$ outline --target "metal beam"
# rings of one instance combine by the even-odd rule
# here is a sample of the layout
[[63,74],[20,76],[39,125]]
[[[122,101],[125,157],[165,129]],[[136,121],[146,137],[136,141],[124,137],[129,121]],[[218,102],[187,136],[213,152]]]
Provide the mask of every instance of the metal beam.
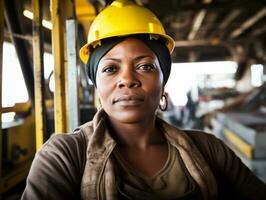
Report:
[[180,12],[195,11],[199,11],[203,9],[205,10],[212,11],[210,10],[214,11],[222,9],[222,10],[227,9],[233,10],[234,9],[239,9],[243,8],[245,9],[251,5],[259,5],[264,6],[265,4],[265,0],[251,0],[253,1],[247,0],[233,0],[235,1],[227,0],[229,1],[218,2],[216,1],[209,4],[202,3],[198,3],[189,5],[180,6],[177,8],[173,8],[173,10],[169,12],[171,12],[176,13],[178,10],[179,14]]
[[226,32],[227,34],[227,30],[226,28],[241,14],[241,10],[239,9],[235,9],[237,10],[233,10],[228,13],[224,18],[218,27],[218,29],[214,30],[213,31],[209,36],[209,38],[211,38],[218,37],[222,39],[223,37],[224,39]]
[[76,55],[77,57],[76,45],[77,31],[77,27],[75,19],[71,19],[66,21],[66,31],[67,41],[66,39],[67,47],[67,60],[66,71],[67,75],[66,84],[66,100],[67,124],[67,132],[72,132],[79,124],[79,102],[78,96],[79,98],[78,89],[78,81],[77,62]]
[[52,49],[54,60],[54,76],[55,80],[54,103],[54,107],[55,129],[55,133],[59,133],[66,132],[67,129],[66,124],[66,110],[65,87],[65,77],[64,70],[65,72],[64,61],[64,50],[63,17],[63,9],[62,0],[51,0],[51,15],[53,27],[52,30]]
[[239,28],[235,30],[230,34],[230,38],[232,39],[239,36],[240,35],[246,30],[252,26],[258,21],[264,17],[266,16],[266,7],[263,8],[256,14],[243,23]]
[[234,10],[228,14],[220,24],[219,27],[219,29],[225,29],[229,24],[233,22],[233,19],[234,21],[236,17],[238,17],[241,12],[241,10],[239,9],[235,10]]
[[7,37],[12,37],[10,36],[15,37],[21,39],[26,40],[30,42],[32,42],[32,36],[30,35],[31,36],[27,35],[17,34],[9,32],[5,30],[4,32],[4,36]]
[[45,109],[45,101],[44,92],[45,88],[44,75],[44,68],[43,55],[44,49],[43,51],[43,47],[42,18],[42,1],[40,0],[32,0],[33,6],[33,52],[34,70],[34,74],[35,108],[35,114],[36,146],[36,150],[40,149],[43,143],[44,138],[45,126],[45,118],[46,114]]
[[251,35],[257,37],[255,36],[259,36],[266,32],[266,26],[262,26],[264,27],[261,27],[257,29],[254,30],[251,34]]
[[213,33],[215,25],[215,22],[218,17],[218,13],[216,12],[208,12],[208,16],[206,18],[206,23],[203,25],[202,26],[200,32],[198,34],[198,38],[213,38],[215,37],[211,37],[212,32]]
[[194,41],[189,40],[179,41],[175,41],[175,47],[187,47],[200,46],[215,45],[223,45],[220,40],[216,39],[212,39],[214,40],[192,40]]
[[68,124],[67,116],[66,103],[66,99],[67,99],[66,95],[73,95],[67,93],[66,86],[66,71],[67,61],[66,56],[67,58],[67,53],[65,43],[66,35],[64,34],[66,29],[65,24],[66,19],[75,18],[75,1],[71,0],[51,0],[51,15],[53,27],[52,32],[52,50],[54,58],[54,68],[55,86],[54,99],[55,129],[55,133],[63,133],[67,131]]
[[[33,70],[30,56],[29,56],[27,47],[26,46],[25,41],[12,35],[11,34],[11,39],[15,47],[17,54],[21,67],[25,81],[25,82],[28,92],[30,100],[34,103],[34,87],[33,82],[34,84]],[[4,12],[6,21],[9,31],[15,34],[21,35],[23,34],[17,11],[18,10],[15,4],[14,0],[9,0],[5,2],[5,10]]]
[[[206,10],[200,10],[197,14],[194,20],[194,21],[191,31],[188,36],[188,40],[194,40],[194,39],[200,28],[205,17],[207,13]],[[208,4],[211,3],[212,0],[204,0],[203,2],[204,4]]]
[[[2,0],[0,2],[0,125],[1,123],[0,130],[0,179],[1,181],[2,179],[2,159],[2,139],[2,103],[2,79],[3,81],[2,75],[2,71],[3,51],[3,47],[4,29],[4,1]],[[2,183],[0,180],[0,200],[1,199]]]
[[206,14],[206,11],[202,10],[198,13],[197,14],[193,21],[194,21],[192,28],[188,36],[188,40],[194,40],[195,37],[199,29],[200,28]]

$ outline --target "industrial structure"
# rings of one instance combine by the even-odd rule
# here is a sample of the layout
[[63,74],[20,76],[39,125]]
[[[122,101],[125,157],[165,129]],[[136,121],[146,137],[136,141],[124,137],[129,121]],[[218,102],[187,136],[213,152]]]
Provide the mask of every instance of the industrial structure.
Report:
[[[69,133],[82,123],[91,120],[97,109],[98,104],[97,95],[92,85],[87,78],[85,66],[78,58],[78,50],[86,41],[87,33],[91,23],[98,12],[113,1],[107,0],[52,0],[48,1],[34,0],[0,0],[0,9],[0,120],[1,124],[0,135],[0,199],[19,199],[28,172],[35,153],[53,133]],[[183,63],[215,61],[232,61],[236,63],[236,71],[231,78],[234,83],[230,88],[224,86],[218,87],[212,87],[209,83],[223,78],[210,75],[203,75],[204,84],[193,87],[190,92],[186,105],[171,107],[173,114],[170,122],[180,127],[202,129],[214,134],[225,142],[259,178],[266,182],[266,30],[266,0],[177,0],[135,0],[136,3],[152,10],[162,22],[168,34],[175,38],[175,47],[172,57],[173,63]],[[16,97],[21,93],[19,85],[15,85],[17,76],[11,72],[11,77],[5,74],[17,58],[17,67],[23,76],[26,92],[24,100],[9,100],[7,94],[11,94]],[[211,106],[217,100],[222,103],[220,107]],[[45,54],[50,55],[51,64],[46,62]],[[6,53],[9,46],[13,48],[14,54]],[[252,84],[252,76],[255,72],[255,80],[256,84]],[[212,65],[214,69],[219,66]]]

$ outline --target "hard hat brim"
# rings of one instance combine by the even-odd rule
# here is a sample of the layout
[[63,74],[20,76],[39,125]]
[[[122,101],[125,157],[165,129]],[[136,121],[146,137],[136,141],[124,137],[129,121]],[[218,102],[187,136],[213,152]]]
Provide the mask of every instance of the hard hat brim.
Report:
[[90,51],[90,47],[89,49],[90,44],[88,43],[83,46],[82,47],[79,52],[79,55],[81,60],[84,64],[88,64],[87,63],[89,59]]
[[[91,43],[88,43],[81,47],[81,48],[79,52],[80,59],[81,59],[84,64],[87,64],[88,61],[90,56],[91,50],[92,46],[91,48]],[[170,36],[166,35],[158,35],[160,36],[165,40],[167,48],[168,48],[170,55],[173,52],[175,44],[175,42]],[[130,33],[132,34],[116,35],[119,36],[133,35],[138,34],[144,34],[142,33],[136,33],[134,34]],[[105,38],[101,38],[104,39],[105,39]],[[109,37],[105,37],[107,38]]]

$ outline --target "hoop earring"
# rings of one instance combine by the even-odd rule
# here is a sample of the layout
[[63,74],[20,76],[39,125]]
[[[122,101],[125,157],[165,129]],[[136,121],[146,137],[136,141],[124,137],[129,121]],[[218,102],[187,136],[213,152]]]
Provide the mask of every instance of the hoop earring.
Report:
[[159,108],[161,111],[166,111],[168,107],[168,103],[167,98],[165,94],[163,94],[160,101]]

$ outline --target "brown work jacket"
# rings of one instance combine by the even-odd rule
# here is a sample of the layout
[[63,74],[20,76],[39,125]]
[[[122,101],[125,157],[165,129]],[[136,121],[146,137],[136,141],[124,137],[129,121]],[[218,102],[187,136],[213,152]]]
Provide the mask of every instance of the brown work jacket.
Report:
[[[21,199],[52,199],[56,200],[63,199],[86,199],[109,200],[118,199],[118,193],[116,187],[116,177],[113,163],[110,157],[117,142],[110,135],[107,125],[108,115],[101,109],[95,116],[93,121],[86,123],[70,134],[59,134],[55,135],[45,143],[40,151],[36,153],[30,172],[27,179],[27,184]],[[255,176],[225,144],[221,141],[212,135],[198,131],[183,131],[168,124],[158,117],[156,122],[163,132],[168,142],[174,146],[178,150],[186,168],[200,189],[201,193],[201,198],[206,199],[266,199],[266,185]]]

